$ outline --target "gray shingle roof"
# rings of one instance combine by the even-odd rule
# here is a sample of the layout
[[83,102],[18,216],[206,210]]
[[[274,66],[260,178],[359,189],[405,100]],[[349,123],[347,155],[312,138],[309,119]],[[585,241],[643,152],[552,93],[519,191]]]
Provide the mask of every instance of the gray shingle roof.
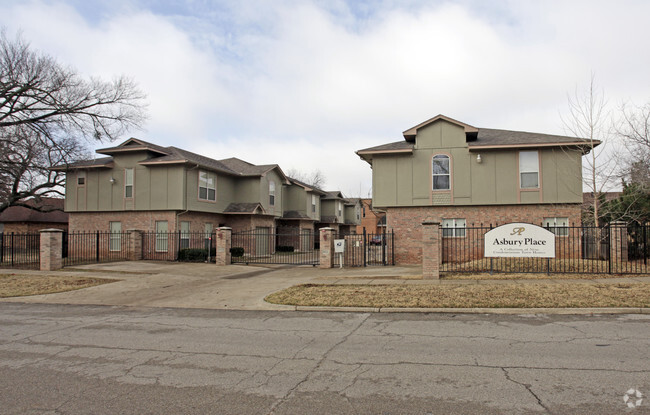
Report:
[[250,213],[248,214],[260,213],[265,214],[264,209],[260,203],[230,203],[224,212],[227,213]]
[[527,132],[493,129],[480,128],[477,137],[476,141],[468,141],[469,147],[494,146],[510,146],[544,144],[556,144],[569,143],[573,144],[578,143],[587,144],[586,140],[580,138],[565,136],[545,134]]
[[25,203],[36,208],[45,210],[43,212],[26,207],[20,206],[11,206],[0,213],[0,222],[28,222],[32,223],[36,222],[47,223],[68,223],[69,214],[64,212],[64,199],[43,197],[39,203],[34,199],[27,200]]
[[290,177],[288,177],[288,179],[291,183],[296,184],[310,191],[321,194],[321,195],[325,195],[326,193],[325,191],[321,189],[303,182],[297,179]]
[[275,168],[280,167],[276,164],[266,165],[255,165],[240,159],[232,157],[234,158],[231,158],[219,160],[219,162],[241,175],[246,176],[259,176]]
[[304,213],[293,210],[292,211],[288,211],[284,212],[283,217],[283,219],[301,219],[312,220],[312,218],[305,214]]
[[412,150],[414,147],[414,143],[408,142],[403,140],[396,142],[390,143],[368,148],[356,151],[358,152],[356,153],[383,151],[408,150]]

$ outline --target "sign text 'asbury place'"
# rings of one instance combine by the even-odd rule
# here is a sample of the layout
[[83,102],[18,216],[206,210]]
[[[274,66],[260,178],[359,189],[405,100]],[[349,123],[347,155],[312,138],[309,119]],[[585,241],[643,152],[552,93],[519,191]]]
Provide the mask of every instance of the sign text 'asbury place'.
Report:
[[524,257],[555,258],[555,235],[546,229],[536,225],[525,223],[510,223],[491,230],[485,234],[484,245],[484,257]]

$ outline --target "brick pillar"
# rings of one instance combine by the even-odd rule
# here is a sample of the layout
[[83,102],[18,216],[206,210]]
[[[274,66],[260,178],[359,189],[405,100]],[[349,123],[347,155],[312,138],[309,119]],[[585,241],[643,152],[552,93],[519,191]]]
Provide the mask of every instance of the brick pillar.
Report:
[[232,228],[228,227],[220,227],[215,229],[216,235],[216,247],[215,262],[217,266],[223,266],[231,264],[231,244]]
[[320,236],[320,263],[319,268],[332,268],[334,263],[334,246],[335,230],[332,228],[321,228],[319,232]]
[[143,256],[142,252],[142,248],[143,238],[142,231],[138,230],[128,230],[129,238],[130,251],[128,256],[130,261],[135,261],[142,260]]
[[63,231],[58,229],[45,229],[40,231],[40,270],[45,271],[49,271],[61,269],[63,266],[62,249],[63,235]]
[[434,221],[426,221],[422,223],[423,228],[422,229],[423,238],[422,243],[422,259],[423,279],[439,279],[440,273],[441,251],[442,247],[441,242],[440,222]]
[[620,263],[628,262],[628,241],[627,224],[622,221],[615,221],[610,224],[610,256],[611,260],[614,265],[613,270],[617,270],[616,265]]

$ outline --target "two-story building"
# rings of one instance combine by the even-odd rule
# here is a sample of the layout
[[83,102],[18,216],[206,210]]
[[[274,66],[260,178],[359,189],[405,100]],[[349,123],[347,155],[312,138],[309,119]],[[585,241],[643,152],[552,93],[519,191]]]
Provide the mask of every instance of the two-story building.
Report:
[[217,226],[230,226],[234,232],[255,229],[272,233],[277,228],[295,228],[298,233],[314,232],[316,223],[321,223],[321,199],[326,196],[326,192],[286,176],[277,164],[257,165],[235,158],[217,160],[175,147],[163,147],[138,139],[132,138],[114,147],[99,149],[97,153],[108,156],[52,168],[66,173],[66,188],[65,211],[70,214],[69,231],[86,231],[107,230],[118,232],[133,229],[161,233],[180,231],[184,234],[195,232],[210,233]]
[[388,227],[395,231],[396,263],[416,264],[421,262],[421,223],[426,220],[440,220],[444,238],[464,237],[466,227],[495,225],[511,222],[524,222],[554,226],[579,226],[582,200],[581,157],[591,149],[587,140],[572,137],[474,127],[442,115],[438,115],[403,132],[403,140],[357,151],[358,155],[372,166],[373,207],[386,211]]

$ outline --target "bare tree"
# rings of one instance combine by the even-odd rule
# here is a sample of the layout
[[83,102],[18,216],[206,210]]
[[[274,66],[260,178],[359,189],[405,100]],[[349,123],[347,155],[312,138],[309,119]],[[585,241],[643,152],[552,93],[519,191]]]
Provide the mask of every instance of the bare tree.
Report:
[[34,50],[18,35],[15,40],[9,39],[3,29],[0,33],[0,150],[0,212],[11,206],[21,205],[34,208],[25,204],[25,199],[59,193],[64,177],[47,169],[53,165],[70,163],[87,154],[85,143],[95,140],[112,141],[130,129],[140,127],[146,118],[145,96],[132,80],[121,76],[108,83],[96,78],[84,79],[74,70],[59,63],[52,57]]
[[292,168],[287,171],[288,176],[305,183],[311,186],[321,189],[323,188],[326,182],[325,176],[322,171],[317,169],[308,174],[300,171],[294,168]]
[[623,166],[623,174],[630,182],[639,184],[650,191],[650,103],[640,107],[625,105],[621,108],[622,118],[621,122],[617,126],[616,130],[618,134],[623,140],[627,154],[626,162]]
[[576,88],[574,94],[568,96],[568,105],[569,109],[568,116],[562,118],[565,127],[573,136],[587,140],[589,148],[589,154],[584,158],[583,173],[583,180],[585,188],[593,194],[593,223],[596,227],[601,225],[602,214],[600,206],[603,193],[612,186],[617,179],[617,161],[612,155],[608,146],[614,145],[610,139],[611,133],[610,116],[608,112],[604,94],[596,88],[594,75],[592,74],[587,92],[582,93]]

